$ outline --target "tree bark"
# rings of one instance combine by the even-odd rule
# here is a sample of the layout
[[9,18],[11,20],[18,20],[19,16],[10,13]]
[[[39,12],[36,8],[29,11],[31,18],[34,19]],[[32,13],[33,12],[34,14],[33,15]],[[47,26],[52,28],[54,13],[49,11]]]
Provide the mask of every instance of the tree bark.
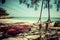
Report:
[[51,21],[50,18],[50,9],[49,0],[48,1],[48,20],[46,21]]
[[43,8],[43,1],[45,0],[42,0],[41,11],[40,12],[40,16],[38,22],[41,21],[41,17]]

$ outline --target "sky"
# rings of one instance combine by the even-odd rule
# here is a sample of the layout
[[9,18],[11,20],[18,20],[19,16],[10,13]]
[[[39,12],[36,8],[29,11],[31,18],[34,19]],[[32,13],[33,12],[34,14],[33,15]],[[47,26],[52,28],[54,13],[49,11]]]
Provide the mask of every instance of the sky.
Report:
[[[9,16],[16,17],[39,17],[40,12],[41,8],[41,7],[40,5],[37,11],[34,10],[34,8],[27,8],[27,6],[23,4],[19,4],[19,0],[6,0],[5,4],[1,4],[0,2],[0,8],[3,8],[8,11],[6,12],[9,13]],[[60,17],[60,10],[58,13],[56,10],[56,6],[53,4],[54,5],[52,9],[50,9],[51,18],[52,17]],[[43,9],[42,16],[43,17],[48,17],[48,12],[47,8],[45,9]],[[53,2],[54,1],[51,1],[51,5]],[[41,6],[41,3],[40,4]]]

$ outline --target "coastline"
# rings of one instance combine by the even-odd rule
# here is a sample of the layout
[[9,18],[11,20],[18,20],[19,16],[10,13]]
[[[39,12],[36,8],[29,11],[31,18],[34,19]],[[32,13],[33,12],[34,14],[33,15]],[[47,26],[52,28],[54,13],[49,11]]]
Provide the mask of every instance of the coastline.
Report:
[[12,23],[23,22],[34,23],[38,21],[36,21],[27,20],[23,20],[13,19],[0,19],[0,23]]
[[[35,24],[33,25],[39,24],[41,24],[36,22],[38,21],[27,20],[23,20],[13,19],[0,19],[0,23],[4,23],[11,24],[17,23],[18,24],[22,23],[23,24],[32,25]],[[46,25],[46,21],[43,21],[41,22],[42,26],[45,26]],[[53,22],[49,24],[49,26],[53,27],[53,26],[55,22],[53,20]]]

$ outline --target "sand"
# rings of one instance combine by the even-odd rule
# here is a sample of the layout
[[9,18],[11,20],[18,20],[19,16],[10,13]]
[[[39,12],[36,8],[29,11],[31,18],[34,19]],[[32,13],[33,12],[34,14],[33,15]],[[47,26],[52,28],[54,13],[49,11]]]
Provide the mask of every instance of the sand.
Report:
[[[14,19],[0,19],[0,23],[9,23],[13,24],[14,23],[22,23],[22,22],[26,24],[31,25],[34,23],[35,24],[37,24],[37,21],[26,20],[22,20]],[[42,26],[46,26],[46,23],[45,22],[41,22]],[[55,25],[53,24],[56,22],[53,22],[48,25],[51,26],[51,27]],[[38,24],[39,24],[39,23],[38,22]]]
[[27,20],[23,20],[11,19],[0,19],[0,22],[5,23],[11,23],[22,22],[26,22],[33,23],[37,21],[34,21]]
[[[15,23],[24,22],[28,24],[31,24],[32,26],[32,23],[36,23],[37,21],[26,20],[22,20],[12,19],[0,19],[0,23]],[[26,38],[22,38],[24,39],[20,38],[20,36],[16,37],[11,37],[3,40],[29,40]],[[31,35],[33,36],[28,36],[26,37],[33,38],[40,37],[37,35]],[[49,25],[53,27],[53,26],[55,22],[50,23]],[[43,21],[42,25],[43,24],[42,26],[46,26],[46,25]]]

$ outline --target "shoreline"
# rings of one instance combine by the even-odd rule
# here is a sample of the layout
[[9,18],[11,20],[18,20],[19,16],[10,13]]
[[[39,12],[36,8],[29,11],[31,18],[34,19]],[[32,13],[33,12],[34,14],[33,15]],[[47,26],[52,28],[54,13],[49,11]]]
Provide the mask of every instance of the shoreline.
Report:
[[[13,24],[15,23],[20,24],[21,23],[31,25],[35,24],[35,25],[40,23],[37,23],[37,21],[28,20],[24,20],[12,19],[0,19],[0,23],[4,23]],[[46,21],[42,21],[41,23],[42,25],[46,25]],[[55,22],[53,22],[48,25],[53,26]]]
[[0,19],[0,23],[12,23],[23,22],[34,23],[38,22],[36,21],[28,20],[24,20],[12,19]]

